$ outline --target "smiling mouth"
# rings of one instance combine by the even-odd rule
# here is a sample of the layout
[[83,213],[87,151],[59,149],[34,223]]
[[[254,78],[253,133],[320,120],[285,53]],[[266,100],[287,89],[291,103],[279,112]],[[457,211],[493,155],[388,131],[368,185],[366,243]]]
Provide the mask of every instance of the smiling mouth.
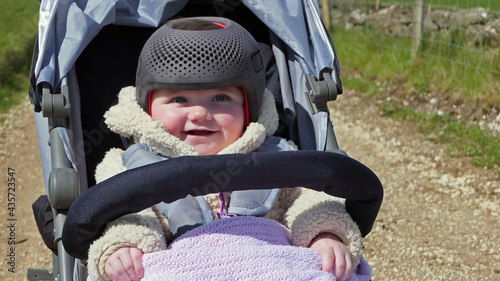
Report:
[[202,136],[205,135],[209,135],[213,133],[214,133],[214,131],[202,130],[192,130],[185,132],[189,135],[198,135],[196,136],[200,135]]

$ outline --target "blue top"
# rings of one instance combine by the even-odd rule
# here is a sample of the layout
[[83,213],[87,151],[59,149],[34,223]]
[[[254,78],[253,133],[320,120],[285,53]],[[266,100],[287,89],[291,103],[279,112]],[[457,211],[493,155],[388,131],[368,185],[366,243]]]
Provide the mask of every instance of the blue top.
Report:
[[[174,239],[190,230],[213,221],[212,211],[202,195],[194,197],[190,195],[187,197],[168,204],[163,202],[156,204],[160,212],[168,218],[169,225],[169,229]],[[279,189],[272,189],[268,190],[245,190],[232,192],[230,201],[227,209],[228,213],[244,216],[265,216],[274,204]],[[143,144],[134,144],[126,150],[122,156],[123,163],[127,169],[131,169],[169,159],[169,158],[150,151],[149,147]],[[211,180],[205,184],[204,188],[216,192],[224,188],[229,182],[232,176],[239,172],[236,166],[233,170],[229,165],[226,170],[211,174]],[[253,152],[266,152],[289,151],[292,150],[286,140],[276,137],[268,136],[260,147]]]

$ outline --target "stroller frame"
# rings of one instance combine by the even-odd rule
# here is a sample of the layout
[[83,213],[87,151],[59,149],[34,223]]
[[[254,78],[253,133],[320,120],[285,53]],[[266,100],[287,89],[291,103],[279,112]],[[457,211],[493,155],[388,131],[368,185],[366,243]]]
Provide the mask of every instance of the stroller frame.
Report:
[[[70,124],[69,120],[71,107],[69,100],[69,93],[68,86],[63,86],[60,93],[52,93],[49,83],[43,83],[42,88],[43,93],[41,107],[43,117],[48,118],[49,128],[49,141],[51,149],[51,162],[52,170],[49,176],[48,194],[54,218],[54,242],[57,246],[57,254],[53,252],[53,270],[45,269],[35,269],[29,268],[27,272],[27,280],[73,280],[75,259],[65,252],[62,242],[62,231],[66,217],[67,211],[79,194],[79,187],[78,174],[74,168],[65,151],[63,141],[56,128],[69,128]],[[84,280],[84,271],[78,270],[81,274],[78,279]]]
[[[47,192],[54,216],[54,241],[57,246],[57,253],[53,253],[53,269],[28,269],[27,274],[28,280],[73,280],[74,274],[75,258],[67,254],[62,243],[62,231],[68,210],[74,201],[79,195],[82,189],[80,176],[75,168],[65,149],[64,141],[59,130],[72,129],[74,125],[70,120],[74,110],[70,101],[72,89],[68,80],[75,79],[71,73],[63,79],[60,89],[55,89],[47,82],[39,83],[34,76],[31,77],[32,85],[30,92],[30,98],[36,112],[40,112],[47,121],[50,150],[50,160],[51,170],[48,180]],[[335,63],[331,69],[325,68],[320,70],[320,75],[306,74],[306,85],[307,91],[305,95],[312,113],[324,112],[329,113],[327,102],[336,99],[338,94],[342,94],[342,86],[340,81],[338,60],[335,55]],[[339,147],[335,135],[332,123],[328,117],[325,146],[317,149],[345,154]],[[221,4],[217,7],[227,9],[243,3],[240,1],[214,1]],[[78,279],[84,280],[86,275],[84,262],[78,259]],[[38,46],[38,41],[35,50],[33,61],[37,60]],[[36,65],[32,63],[32,76]],[[41,101],[39,97],[37,93],[41,93]],[[330,41],[333,52],[333,43]]]

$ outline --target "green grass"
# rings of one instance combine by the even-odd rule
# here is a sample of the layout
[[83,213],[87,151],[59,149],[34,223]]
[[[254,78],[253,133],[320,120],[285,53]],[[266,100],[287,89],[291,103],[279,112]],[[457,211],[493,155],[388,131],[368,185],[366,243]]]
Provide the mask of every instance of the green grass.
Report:
[[448,144],[448,150],[451,156],[456,157],[469,157],[476,165],[490,169],[494,168],[498,170],[498,174],[500,177],[500,136],[496,136],[478,128],[478,127],[465,124],[450,114],[433,114],[417,112],[409,108],[399,108],[390,102],[386,102],[381,105],[383,109],[383,115],[410,122],[418,127],[419,131],[429,136],[429,140]]
[[356,90],[358,92],[372,96],[376,96],[380,94],[379,89],[375,82],[369,80],[353,78],[354,77],[345,76],[347,77],[342,77],[342,82],[343,88]]
[[8,111],[10,107],[20,102],[27,95],[29,76],[29,71],[31,60],[33,46],[37,28],[38,1],[30,0],[3,0],[0,12],[0,113]]
[[[454,8],[465,9],[469,9],[479,7],[488,8],[492,11],[500,11],[500,1],[496,0],[426,0],[426,5],[439,6]],[[397,3],[403,3],[410,4],[414,3],[414,0],[380,0],[380,3],[388,3],[392,4]],[[375,2],[378,0],[363,0],[370,2]]]
[[[434,93],[439,99],[466,103],[471,106],[471,111],[481,115],[493,108],[500,109],[500,99],[498,89],[500,89],[500,76],[444,60],[437,59],[437,49],[430,46],[424,46],[423,52],[428,54],[415,60],[410,57],[411,41],[406,38],[398,38],[381,34],[373,27],[363,30],[351,30],[335,29],[332,35],[342,70],[342,81],[344,89],[353,89],[366,95],[378,97],[383,100],[394,93],[385,92],[389,86],[398,86],[397,93],[404,98],[427,93]],[[500,138],[480,129],[471,122],[474,116],[463,116],[459,119],[447,113],[441,115],[418,112],[411,108],[398,105],[391,101],[386,101],[380,104],[385,115],[415,124],[421,132],[432,136],[431,140],[448,144],[450,155],[456,157],[470,157],[478,166],[500,169]],[[479,68],[492,62],[500,66],[500,57],[483,59],[484,54],[471,53],[465,54]],[[451,60],[464,57],[463,52],[445,50]],[[466,40],[462,40],[463,44],[467,44]]]
[[[345,30],[337,27],[332,34],[333,39],[343,72],[360,72],[371,81],[388,81],[402,83],[408,94],[431,92],[440,93],[445,98],[471,103],[481,103],[486,109],[495,107],[500,108],[500,97],[497,92],[500,87],[500,75],[486,71],[492,68],[500,72],[500,56],[486,50],[481,53],[476,52],[476,46],[468,46],[471,50],[457,49],[449,44],[440,47],[424,42],[422,54],[418,59],[412,59],[411,52],[411,38],[397,37],[381,34],[376,27],[369,27],[362,30]],[[449,42],[451,38],[440,38],[444,42]],[[473,67],[464,66],[464,63],[468,64]],[[353,81],[346,81],[347,85]],[[377,92],[372,89],[371,93]],[[461,42],[465,42],[462,38]]]

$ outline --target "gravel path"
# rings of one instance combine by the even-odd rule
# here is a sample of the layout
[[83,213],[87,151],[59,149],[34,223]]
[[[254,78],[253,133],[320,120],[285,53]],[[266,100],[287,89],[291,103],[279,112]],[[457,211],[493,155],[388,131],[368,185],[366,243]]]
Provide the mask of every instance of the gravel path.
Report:
[[[365,240],[365,258],[373,268],[373,280],[500,280],[500,184],[494,171],[473,167],[467,159],[449,158],[444,146],[427,141],[425,136],[391,119],[381,117],[375,102],[359,98],[354,94],[346,92],[331,105],[332,117],[340,146],[352,157],[371,167],[380,178],[385,188],[385,198],[378,218],[372,231]],[[16,188],[15,225],[15,273],[9,272],[10,246],[7,240],[12,233],[4,230],[0,234],[3,261],[0,265],[0,280],[25,280],[27,267],[51,268],[51,254],[44,246],[36,228],[30,205],[41,194],[45,193],[42,176],[36,134],[31,107],[27,100],[9,114],[0,129],[0,159],[3,183],[0,213],[4,224],[8,226],[9,212],[7,202],[7,190],[8,168],[15,169]]]
[[7,204],[7,192],[8,168],[15,169],[15,181],[16,185],[15,196],[16,203],[14,217],[16,225],[15,232],[15,274],[10,271],[11,266],[6,262],[11,259],[7,256],[11,252],[7,240],[13,234],[6,231],[0,231],[0,245],[2,260],[0,267],[0,280],[26,280],[26,271],[28,267],[52,269],[52,261],[51,252],[45,247],[37,229],[33,216],[31,205],[40,195],[45,193],[36,132],[31,106],[27,98],[23,103],[6,115],[7,120],[0,127],[0,162],[1,170],[0,181],[2,185],[0,199],[0,211],[2,223],[8,225],[10,216]]
[[366,101],[347,93],[331,106],[332,118],[340,146],[352,157],[372,168],[382,181],[385,191],[384,202],[372,232],[365,239],[365,258],[372,267],[374,280],[500,280],[500,185],[495,171],[478,168],[471,165],[468,159],[449,158],[444,146],[427,141],[425,136],[399,122],[381,116],[373,101]]

